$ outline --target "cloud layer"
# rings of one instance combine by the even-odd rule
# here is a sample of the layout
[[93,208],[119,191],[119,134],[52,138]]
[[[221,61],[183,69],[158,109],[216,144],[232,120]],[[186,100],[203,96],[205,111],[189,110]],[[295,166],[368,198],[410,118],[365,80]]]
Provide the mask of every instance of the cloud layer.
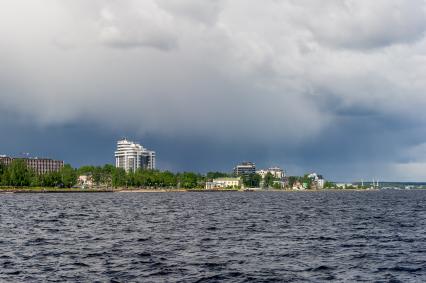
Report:
[[[118,134],[129,132],[138,137],[154,135],[172,139],[205,139],[223,146],[224,151],[244,145],[248,152],[264,149],[265,155],[261,162],[272,162],[297,168],[320,168],[336,178],[349,178],[367,175],[371,168],[388,178],[398,177],[399,172],[407,178],[407,163],[422,164],[426,159],[424,150],[408,161],[406,152],[416,151],[425,141],[424,131],[426,96],[426,4],[424,0],[383,0],[373,1],[361,0],[293,1],[211,0],[202,2],[193,0],[172,1],[154,0],[40,1],[0,1],[0,95],[2,112],[6,110],[34,125],[45,127],[57,127],[68,124],[94,124]],[[344,162],[351,172],[338,172]],[[411,177],[420,178],[417,168]],[[373,155],[375,160],[364,161]]]

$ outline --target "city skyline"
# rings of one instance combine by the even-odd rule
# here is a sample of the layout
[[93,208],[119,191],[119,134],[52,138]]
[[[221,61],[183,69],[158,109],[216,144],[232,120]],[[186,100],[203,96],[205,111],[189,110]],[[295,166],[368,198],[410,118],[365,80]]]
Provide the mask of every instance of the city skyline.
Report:
[[403,1],[336,1],[269,1],[213,0],[204,2],[185,0],[178,4],[162,0],[133,1],[125,0],[119,3],[103,0],[93,2],[81,1],[16,1],[3,1],[0,5],[0,49],[0,154],[14,155],[24,152],[63,160],[76,167],[87,164],[115,164],[111,154],[119,137],[126,136],[160,152],[157,168],[175,171],[230,171],[236,163],[252,159],[259,167],[280,166],[293,176],[317,171],[332,180],[351,181],[379,179],[393,181],[426,181],[426,116],[423,109],[426,104],[425,58],[426,38],[426,5],[423,0]]

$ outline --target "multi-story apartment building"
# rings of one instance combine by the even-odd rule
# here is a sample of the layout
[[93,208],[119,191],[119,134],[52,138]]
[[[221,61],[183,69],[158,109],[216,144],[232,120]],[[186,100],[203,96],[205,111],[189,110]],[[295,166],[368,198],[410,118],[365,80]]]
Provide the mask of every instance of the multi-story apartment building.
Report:
[[140,168],[152,170],[156,168],[156,155],[155,151],[148,150],[141,145],[137,143],[130,141],[126,139],[122,139],[117,142],[117,150],[115,151],[116,167],[125,169],[126,172],[133,171],[133,172]]
[[7,156],[2,155],[1,157],[0,155],[0,162],[7,166],[11,164],[13,160],[18,159],[23,160],[26,164],[28,168],[32,170],[37,174],[42,174],[59,171],[64,165],[64,161],[48,159],[46,158],[15,158]]
[[256,168],[254,163],[252,162],[242,162],[241,164],[237,165],[234,169],[234,174],[237,176],[253,174],[256,172]]

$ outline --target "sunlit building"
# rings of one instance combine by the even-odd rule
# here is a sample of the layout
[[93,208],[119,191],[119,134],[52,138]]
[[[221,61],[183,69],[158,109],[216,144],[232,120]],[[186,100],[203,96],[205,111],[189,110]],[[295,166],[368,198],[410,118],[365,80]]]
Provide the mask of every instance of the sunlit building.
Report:
[[219,178],[215,179],[211,182],[206,182],[206,189],[210,189],[229,188],[241,188],[242,186],[242,182],[241,178],[237,177],[239,178]]
[[130,141],[126,139],[122,139],[117,142],[117,150],[115,151],[116,167],[125,169],[127,172],[131,171],[135,171],[139,168],[145,169],[152,170],[156,168],[156,155],[155,151],[148,150],[141,145],[137,143]]
[[285,171],[282,169],[278,167],[271,167],[269,168],[256,171],[257,175],[258,173],[264,180],[265,176],[269,173],[272,174],[273,177],[277,179],[282,180],[285,178]]

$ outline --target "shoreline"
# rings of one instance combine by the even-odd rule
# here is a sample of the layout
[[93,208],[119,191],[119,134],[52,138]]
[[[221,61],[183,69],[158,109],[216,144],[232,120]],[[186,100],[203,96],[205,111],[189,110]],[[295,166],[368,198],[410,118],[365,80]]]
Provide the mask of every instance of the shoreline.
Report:
[[349,191],[363,192],[380,191],[380,189],[332,189],[310,190],[288,190],[266,189],[259,190],[241,189],[217,189],[213,190],[199,189],[181,189],[173,188],[167,189],[163,188],[155,189],[144,189],[140,188],[136,189],[122,188],[89,189],[73,188],[75,189],[50,188],[0,188],[0,194],[14,194],[33,193],[37,194],[56,193],[169,193],[173,192],[184,193],[198,192],[202,193],[215,192],[246,192],[250,193],[257,192],[275,192],[288,193],[311,192],[315,192],[319,193],[324,192],[351,192]]

